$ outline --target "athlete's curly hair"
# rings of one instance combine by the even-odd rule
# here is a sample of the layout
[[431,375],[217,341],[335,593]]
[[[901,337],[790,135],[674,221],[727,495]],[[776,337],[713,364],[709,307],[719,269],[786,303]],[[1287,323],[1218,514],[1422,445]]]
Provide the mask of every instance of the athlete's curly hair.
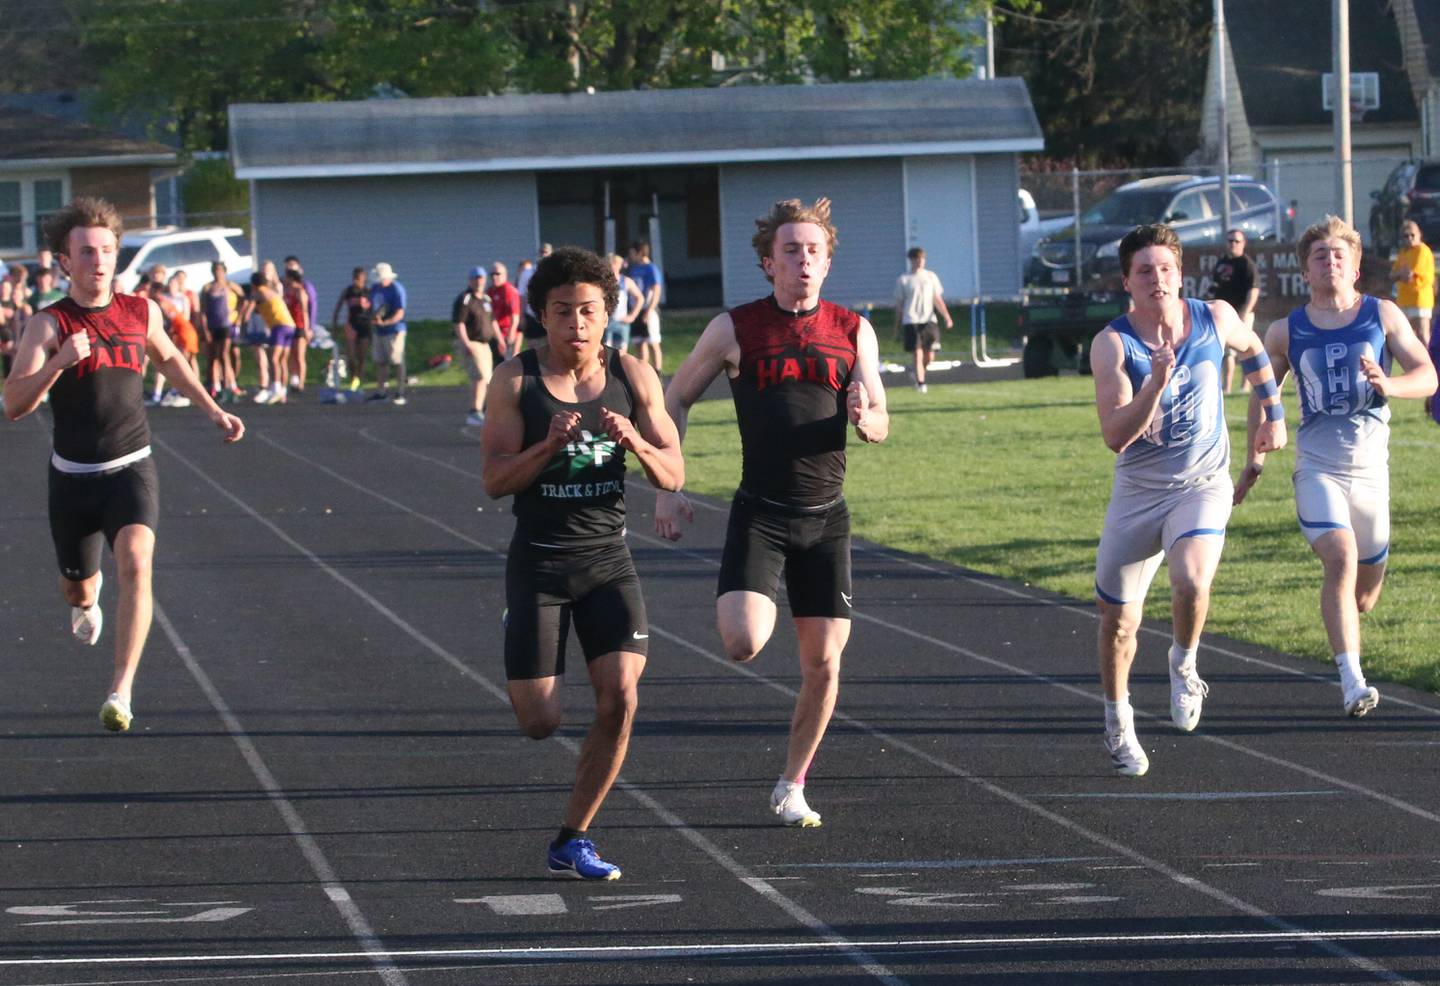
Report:
[[42,231],[47,244],[53,253],[68,255],[68,235],[75,228],[99,227],[108,228],[116,238],[117,245],[123,233],[123,224],[116,208],[108,200],[93,196],[79,196],[44,220]]
[[[759,266],[764,269],[763,260],[772,256],[774,240],[780,226],[792,223],[813,223],[820,226],[826,234],[828,253],[833,257],[838,241],[837,231],[831,221],[831,203],[829,199],[821,197],[808,207],[798,199],[790,199],[776,202],[767,216],[755,220],[757,231],[752,238],[752,243],[760,262]],[[767,280],[773,281],[773,277],[767,273]]]
[[549,292],[555,288],[567,285],[592,284],[602,289],[607,316],[618,308],[619,286],[610,264],[589,250],[574,246],[562,246],[540,260],[527,286],[526,300],[533,311],[542,316],[545,311]]
[[1183,250],[1179,237],[1172,228],[1163,224],[1138,225],[1122,238],[1118,250],[1122,274],[1128,278],[1132,257],[1141,250],[1151,246],[1160,246],[1168,248],[1174,253],[1177,265],[1183,261]]
[[1324,218],[1308,227],[1301,235],[1296,245],[1296,255],[1302,269],[1306,266],[1309,251],[1315,242],[1327,239],[1339,238],[1350,246],[1354,253],[1356,269],[1359,269],[1362,247],[1362,241],[1359,232],[1342,218],[1327,214]]

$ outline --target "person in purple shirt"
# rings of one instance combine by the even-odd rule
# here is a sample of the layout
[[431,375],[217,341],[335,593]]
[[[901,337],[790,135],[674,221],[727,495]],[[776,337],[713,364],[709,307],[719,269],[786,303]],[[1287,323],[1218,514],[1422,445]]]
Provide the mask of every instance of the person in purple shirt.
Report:
[[290,353],[290,388],[303,393],[307,374],[306,350],[313,339],[314,330],[318,317],[318,293],[312,281],[304,277],[303,266],[295,255],[285,257],[284,267],[287,272],[293,270],[300,271],[302,276],[302,286],[307,295],[308,317],[306,326],[297,333]]

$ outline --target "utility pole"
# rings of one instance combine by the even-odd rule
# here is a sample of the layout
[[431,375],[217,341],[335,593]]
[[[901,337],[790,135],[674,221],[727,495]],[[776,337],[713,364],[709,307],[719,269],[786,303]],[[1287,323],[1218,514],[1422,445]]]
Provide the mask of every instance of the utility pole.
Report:
[[1220,184],[1222,203],[1222,238],[1230,231],[1231,225],[1230,171],[1228,117],[1228,91],[1226,62],[1227,56],[1224,0],[1214,0],[1215,23],[1214,32],[1214,49],[1217,55],[1219,92],[1218,97],[1218,119]]
[[1348,0],[1332,0],[1332,30],[1334,51],[1333,58],[1335,87],[1332,100],[1335,145],[1338,157],[1335,190],[1338,215],[1353,226],[1353,193],[1351,152],[1349,22]]

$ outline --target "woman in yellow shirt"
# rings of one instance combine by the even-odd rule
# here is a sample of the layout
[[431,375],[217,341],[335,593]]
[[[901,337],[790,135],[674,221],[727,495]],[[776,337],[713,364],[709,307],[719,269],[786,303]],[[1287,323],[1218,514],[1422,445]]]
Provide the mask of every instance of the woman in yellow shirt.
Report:
[[1391,277],[1396,283],[1396,302],[1413,322],[1421,343],[1428,347],[1434,302],[1435,282],[1435,263],[1432,251],[1422,240],[1421,231],[1414,221],[1406,221],[1401,228],[1402,248],[1391,267]]

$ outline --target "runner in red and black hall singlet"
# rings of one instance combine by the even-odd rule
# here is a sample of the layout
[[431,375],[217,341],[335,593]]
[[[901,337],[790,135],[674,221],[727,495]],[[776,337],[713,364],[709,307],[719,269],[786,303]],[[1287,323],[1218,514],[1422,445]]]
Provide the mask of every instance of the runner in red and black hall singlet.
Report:
[[150,437],[143,401],[143,378],[149,314],[146,299],[126,294],[115,294],[108,305],[93,309],[83,307],[67,296],[44,310],[57,321],[59,342],[82,330],[90,336],[91,355],[62,373],[49,392],[54,422],[54,452],[71,463],[91,465],[115,461],[149,446]]
[[780,504],[813,507],[832,503],[841,496],[845,472],[847,427],[846,392],[856,358],[856,340],[860,319],[856,313],[822,300],[815,309],[795,313],[782,310],[772,296],[733,309],[730,313],[740,351],[739,374],[730,380],[742,444],[742,490],[754,497]]
[[82,330],[88,334],[91,346],[89,357],[64,370],[49,391],[53,420],[53,454],[49,478],[49,510],[51,530],[61,573],[75,582],[92,576],[100,567],[100,532],[112,545],[120,529],[133,523],[157,529],[159,510],[158,483],[149,452],[150,434],[143,402],[143,377],[149,314],[146,299],[116,293],[107,305],[92,309],[81,306],[68,296],[44,310],[57,322],[59,342]]

